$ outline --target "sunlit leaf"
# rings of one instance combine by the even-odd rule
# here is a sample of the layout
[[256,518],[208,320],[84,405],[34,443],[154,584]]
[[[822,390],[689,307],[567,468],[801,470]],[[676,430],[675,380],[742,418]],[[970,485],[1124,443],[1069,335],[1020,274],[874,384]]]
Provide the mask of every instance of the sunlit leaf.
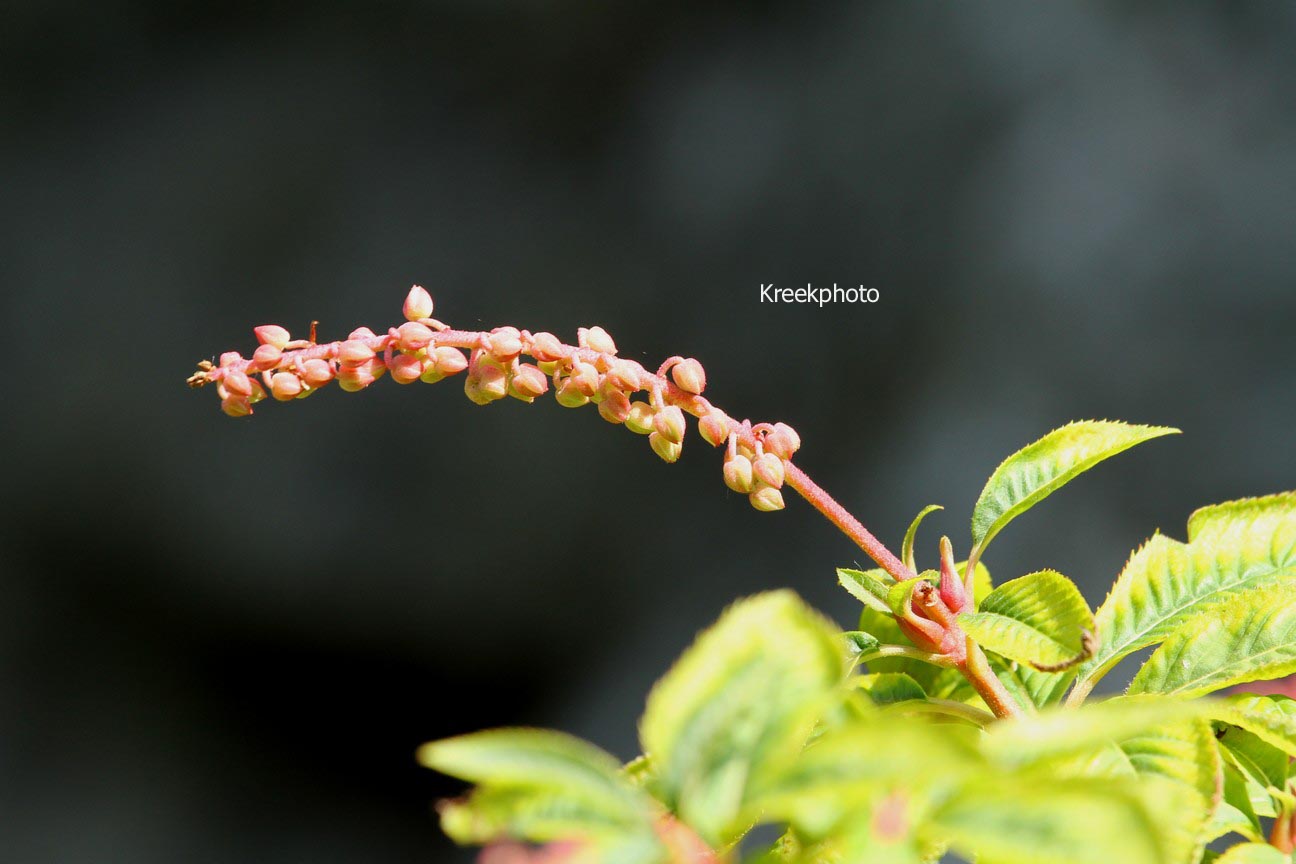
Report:
[[1222,765],[1210,725],[1203,718],[1182,723],[1165,725],[1122,740],[1119,745],[1139,776],[1160,781],[1149,784],[1145,799],[1150,812],[1161,817],[1157,820],[1163,827],[1159,837],[1170,861],[1195,861],[1207,842],[1211,819],[1215,809]]
[[1240,683],[1279,677],[1296,671],[1296,593],[1286,583],[1235,594],[1188,619],[1163,642],[1133,678],[1129,693],[1159,693],[1188,697],[1203,695]]
[[1227,849],[1213,864],[1289,864],[1290,859],[1273,846],[1267,843],[1250,842],[1236,845]]
[[651,692],[640,730],[644,750],[652,757],[657,774],[650,788],[711,846],[719,847],[735,839],[747,826],[738,820],[748,786],[766,772],[780,769],[800,751],[826,701],[841,680],[845,652],[834,628],[789,591],[778,591],[743,600],[731,607],[714,626],[703,633]]
[[920,511],[912,521],[903,538],[902,545],[901,560],[912,570],[917,571],[913,549],[917,531],[924,518],[934,511],[943,510],[943,506],[934,504],[927,506]]
[[883,613],[889,613],[889,607],[887,603],[887,594],[894,582],[891,576],[879,568],[867,571],[839,568],[837,572],[839,584],[850,594],[868,607]]
[[1158,534],[1132,555],[1095,617],[1098,639],[1095,655],[1080,668],[1078,688],[1086,689],[1121,659],[1140,648],[1160,642],[1193,614],[1238,592],[1258,586],[1283,584],[1296,591],[1296,491],[1283,494],[1231,502],[1200,509],[1189,518],[1189,542],[1182,543]]
[[1289,756],[1296,757],[1296,700],[1280,695],[1264,695],[1238,694],[1210,703],[1217,707],[1216,718],[1240,727],[1259,737],[1271,746],[1277,748]]
[[1009,457],[992,473],[975,506],[972,519],[973,544],[982,551],[1006,524],[1072,479],[1100,462],[1149,439],[1178,432],[1172,428],[1134,425],[1111,421],[1085,421],[1070,424],[1053,431]]
[[1084,632],[1091,633],[1094,626],[1092,614],[1079,589],[1062,574],[1046,569],[1015,579],[996,587],[980,604],[978,612],[961,614],[957,620],[966,633],[984,647],[1008,659],[1041,667],[1062,666],[1082,656]]

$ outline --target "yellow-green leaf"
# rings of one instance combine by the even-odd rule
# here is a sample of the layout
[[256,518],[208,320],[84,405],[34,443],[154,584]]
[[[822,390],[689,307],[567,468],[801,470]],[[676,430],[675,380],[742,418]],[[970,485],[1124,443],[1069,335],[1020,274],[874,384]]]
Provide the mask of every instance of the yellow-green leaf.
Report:
[[827,700],[841,682],[845,652],[834,627],[787,590],[755,596],[733,605],[714,626],[703,633],[652,691],[640,727],[642,744],[657,770],[650,788],[711,846],[720,847],[736,839],[746,827],[739,818],[748,786],[766,772],[779,770],[801,750]]
[[912,570],[917,571],[913,549],[917,531],[924,518],[932,512],[944,509],[942,505],[927,505],[920,511],[911,523],[904,536],[902,543],[901,560]]
[[1190,618],[1165,640],[1133,678],[1129,693],[1159,693],[1188,697],[1203,695],[1237,684],[1282,676],[1296,671],[1296,594],[1289,585],[1279,584],[1235,594]]
[[1059,666],[1075,661],[1083,654],[1083,633],[1091,632],[1094,625],[1092,614],[1077,587],[1066,577],[1054,571],[1044,570],[1009,581],[992,590],[981,604],[978,612],[961,614],[957,620],[966,633],[984,647],[1011,660],[1039,667]]
[[1173,428],[1135,425],[1111,421],[1082,421],[1059,428],[1007,458],[990,477],[975,506],[972,519],[972,539],[977,550],[982,551],[1006,524],[1072,479],[1100,462],[1149,439],[1179,432]]
[[1267,843],[1248,842],[1231,847],[1215,860],[1214,864],[1290,864],[1290,859],[1273,846]]
[[1296,700],[1280,695],[1238,694],[1213,703],[1217,708],[1214,717],[1242,728],[1292,757],[1296,757]]
[[1170,861],[1196,861],[1209,838],[1209,828],[1215,809],[1222,765],[1210,724],[1199,719],[1183,723],[1164,725],[1121,741],[1120,746],[1135,770],[1147,784],[1145,799],[1150,812],[1161,815],[1157,821],[1164,827],[1159,838]]
[[1230,502],[1201,509],[1190,517],[1187,544],[1159,534],[1133,554],[1095,616],[1098,640],[1094,656],[1080,668],[1077,691],[1087,693],[1095,681],[1129,653],[1161,641],[1195,613],[1238,592],[1259,586],[1282,584],[1296,592],[1296,491],[1272,496]]

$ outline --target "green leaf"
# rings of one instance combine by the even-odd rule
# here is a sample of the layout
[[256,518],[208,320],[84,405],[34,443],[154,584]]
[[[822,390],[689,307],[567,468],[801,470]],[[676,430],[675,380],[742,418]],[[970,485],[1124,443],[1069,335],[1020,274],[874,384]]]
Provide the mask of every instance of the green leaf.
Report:
[[1239,769],[1267,789],[1284,790],[1289,772],[1290,758],[1282,751],[1270,745],[1254,734],[1238,727],[1227,727],[1220,733],[1219,745]]
[[868,571],[863,571],[844,568],[837,568],[838,582],[849,593],[869,608],[888,614],[890,609],[887,603],[887,593],[895,582],[891,576],[879,568]]
[[1218,709],[1213,716],[1246,730],[1289,756],[1296,757],[1296,700],[1280,695],[1256,695],[1243,693],[1231,696],[1213,703]]
[[1165,640],[1133,678],[1129,693],[1160,693],[1189,697],[1207,694],[1236,684],[1279,677],[1296,671],[1296,595],[1287,584],[1278,584],[1234,595],[1191,618]]
[[652,689],[640,729],[644,750],[652,757],[656,771],[652,791],[714,848],[728,844],[747,828],[739,818],[749,785],[768,772],[778,770],[797,755],[841,679],[845,653],[835,629],[788,590],[753,596],[734,605],[690,647],[667,675]]
[[578,838],[595,844],[600,850],[616,850],[616,860],[648,862],[660,857],[661,851],[652,827],[660,808],[622,776],[620,764],[610,755],[581,740],[560,733],[533,729],[496,729],[425,744],[418,750],[418,759],[425,766],[481,785],[468,798],[444,803],[441,810],[442,827],[458,843],[485,843],[504,837],[540,842]]
[[876,650],[880,647],[881,643],[877,638],[866,632],[857,630],[843,632],[842,637],[846,644],[848,654],[853,659],[859,658]]
[[1073,423],[1055,430],[1009,457],[992,473],[975,506],[972,519],[972,538],[978,553],[986,548],[997,533],[1009,522],[1070,480],[1102,461],[1147,440],[1180,431],[1172,428],[1134,425],[1110,421],[1086,421]]
[[1138,775],[1160,781],[1150,784],[1145,800],[1162,828],[1160,838],[1170,861],[1196,861],[1207,841],[1211,819],[1215,809],[1217,784],[1222,765],[1211,727],[1205,720],[1161,726],[1124,740],[1119,745]]
[[1222,767],[1223,795],[1206,834],[1208,841],[1232,833],[1240,834],[1248,839],[1263,840],[1263,829],[1252,803],[1248,783],[1241,771],[1229,761],[1224,761]]
[[958,794],[933,814],[932,829],[949,838],[951,847],[965,857],[1005,864],[1159,864],[1163,859],[1157,840],[1157,827],[1151,822],[1139,798],[1114,787],[1110,781],[1073,779],[1064,784],[1010,784],[990,777]]
[[1092,614],[1078,588],[1066,577],[1054,571],[1044,570],[1009,581],[994,589],[980,605],[980,611],[959,615],[959,624],[969,636],[984,647],[1006,658],[1050,671],[1047,667],[1060,667],[1081,657],[1084,651],[1083,633],[1092,633],[1094,625]]
[[1021,705],[1039,708],[1049,707],[1059,702],[1076,674],[1075,668],[1071,667],[1059,672],[1043,672],[1032,668],[1028,665],[1008,660],[992,653],[989,657],[992,668],[1000,680]]
[[920,511],[911,523],[903,538],[901,560],[912,570],[917,571],[913,549],[917,531],[924,518],[932,512],[944,509],[942,505],[927,505]]
[[856,686],[866,693],[874,704],[885,705],[912,700],[925,700],[927,695],[923,688],[911,676],[901,673],[877,673],[859,676],[855,680]]
[[1215,860],[1214,864],[1289,864],[1290,859],[1270,844],[1266,843],[1251,842],[1236,845],[1231,847]]
[[1095,617],[1099,641],[1094,656],[1080,668],[1078,689],[1088,692],[1093,683],[1129,653],[1161,641],[1193,614],[1238,592],[1262,585],[1281,584],[1296,588],[1296,491],[1267,497],[1235,501],[1198,510],[1189,520],[1189,542],[1181,543],[1159,534],[1132,555]]
[[[897,672],[907,674],[927,690],[942,671],[942,667],[912,658],[873,658],[866,662],[869,672]],[[890,612],[884,613],[866,607],[862,610],[859,625],[860,629],[870,633],[876,637],[884,644],[904,645],[911,646],[912,642],[900,629]]]

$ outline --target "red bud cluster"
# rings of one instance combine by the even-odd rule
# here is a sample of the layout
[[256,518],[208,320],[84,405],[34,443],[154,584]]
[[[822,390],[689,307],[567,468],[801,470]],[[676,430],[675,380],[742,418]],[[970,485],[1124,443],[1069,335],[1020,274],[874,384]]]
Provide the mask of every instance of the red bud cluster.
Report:
[[758,511],[782,510],[785,466],[800,446],[800,438],[787,424],[757,424],[736,421],[701,396],[707,385],[706,372],[697,359],[671,356],[654,374],[635,361],[618,357],[614,339],[601,327],[579,328],[575,347],[546,332],[532,333],[508,325],[484,332],[454,330],[431,317],[435,304],[426,290],[414,285],[401,308],[406,321],[380,335],[365,327],[352,331],[345,340],[318,344],[313,338],[294,341],[288,330],[276,324],[253,328],[259,346],[249,359],[233,351],[221,355],[218,365],[203,361],[188,383],[195,388],[214,383],[225,413],[237,417],[252,415],[253,405],[268,395],[281,402],[308,397],[334,380],[347,393],[363,390],[387,373],[399,384],[434,383],[464,372],[464,391],[470,400],[483,405],[510,397],[529,403],[553,389],[558,404],[574,408],[594,403],[603,419],[648,437],[652,451],[669,463],[680,458],[686,433],[685,414],[697,416],[700,436],[713,446],[726,446],[724,481],[731,489],[746,495]]

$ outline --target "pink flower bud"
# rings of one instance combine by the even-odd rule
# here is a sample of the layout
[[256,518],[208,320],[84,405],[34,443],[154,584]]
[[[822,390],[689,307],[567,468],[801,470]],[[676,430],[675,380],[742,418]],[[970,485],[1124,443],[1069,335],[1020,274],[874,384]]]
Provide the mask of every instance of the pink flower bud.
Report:
[[616,424],[625,423],[631,411],[631,406],[629,398],[626,394],[618,390],[613,390],[606,393],[598,408],[600,415],[609,422]]
[[656,433],[671,443],[678,444],[682,442],[686,428],[683,412],[676,406],[670,405],[658,411],[654,419],[654,429]]
[[617,351],[616,345],[612,338],[603,328],[597,326],[590,328],[578,328],[578,340],[580,345],[601,353],[615,355]]
[[259,345],[270,345],[282,350],[291,338],[289,331],[278,325],[261,325],[253,329]]
[[432,341],[433,335],[432,331],[421,323],[410,321],[397,328],[397,343],[400,350],[413,352],[424,348]]
[[262,344],[254,351],[249,371],[265,371],[273,369],[281,362],[282,352],[280,348],[271,344]]
[[736,455],[734,457],[725,461],[723,468],[723,475],[726,486],[736,492],[744,494],[751,492],[753,488],[753,474],[752,463],[746,456]]
[[706,387],[706,376],[703,368],[699,361],[690,358],[675,364],[670,370],[675,383],[680,389],[692,394],[701,394]]
[[423,371],[424,363],[422,359],[411,354],[397,354],[393,358],[389,367],[393,380],[400,384],[408,384],[418,380]]
[[792,427],[785,423],[775,423],[774,431],[765,437],[766,449],[784,460],[789,460],[801,446],[801,438]]
[[655,411],[650,404],[643,402],[633,402],[625,422],[626,427],[637,434],[648,434],[653,432]]
[[756,458],[753,464],[753,476],[762,483],[770,487],[777,489],[783,485],[784,479],[784,467],[781,459],[772,453],[767,452]]
[[552,362],[561,359],[564,355],[564,350],[561,341],[551,333],[541,332],[532,336],[531,355],[538,361]]
[[461,350],[450,346],[443,346],[436,349],[435,354],[436,369],[442,375],[448,377],[463,371],[468,365],[468,359]]
[[574,366],[573,370],[568,380],[576,391],[587,397],[592,397],[599,387],[599,376],[595,367],[591,364],[578,361]]
[[515,371],[510,386],[510,394],[518,398],[529,401],[548,392],[548,379],[536,366],[521,363]]
[[368,363],[358,365],[341,367],[336,376],[339,385],[345,392],[358,392],[373,383],[377,379]]
[[522,344],[519,331],[511,326],[493,329],[488,339],[487,350],[497,359],[505,363],[510,362],[520,354],[522,349]]
[[357,328],[350,333],[347,338],[351,340],[369,339],[374,338],[376,335],[370,328],[361,326]]
[[311,359],[303,362],[301,367],[303,380],[312,388],[317,388],[325,385],[333,379],[334,373],[331,365],[328,361],[321,359]]
[[632,362],[624,360],[615,360],[610,364],[607,375],[607,379],[610,385],[622,391],[631,392],[641,389],[638,371]]
[[259,381],[255,379],[250,379],[252,393],[248,398],[249,404],[254,404],[266,398],[266,392]]
[[785,505],[783,497],[778,489],[758,483],[755,489],[749,494],[749,501],[754,508],[763,512],[770,512],[784,509]]
[[666,462],[672,463],[678,460],[682,450],[682,445],[677,442],[671,442],[656,432],[649,434],[649,443],[656,454]]
[[241,355],[237,352],[223,352],[219,358],[219,366],[222,368],[229,366],[241,361],[242,359]]
[[363,364],[374,358],[376,352],[363,341],[353,338],[342,343],[338,350],[338,358],[343,364],[354,365]]
[[407,320],[412,322],[431,317],[434,306],[432,298],[427,291],[420,286],[414,285],[410,290],[403,304],[403,315]]
[[564,407],[577,408],[588,404],[589,396],[581,392],[579,388],[575,385],[572,378],[567,378],[558,388],[555,395],[558,403]]
[[290,372],[283,371],[273,374],[271,381],[271,394],[277,401],[288,401],[294,399],[302,392],[302,381],[297,375]]
[[443,380],[446,376],[441,373],[438,369],[434,358],[429,357],[424,360],[421,373],[418,379],[424,383],[432,384]]
[[247,399],[248,398],[232,395],[221,400],[221,409],[228,415],[232,417],[241,417],[250,415],[253,411]]
[[252,381],[244,372],[236,370],[230,370],[224,376],[223,383],[230,394],[241,397],[249,397],[252,393]]
[[727,420],[718,412],[711,412],[701,417],[698,422],[699,432],[704,439],[713,446],[721,446],[727,441],[729,428]]
[[465,380],[465,393],[472,402],[481,405],[485,405],[507,396],[507,377],[503,369],[496,365],[489,363],[479,363],[475,368],[471,370]]

